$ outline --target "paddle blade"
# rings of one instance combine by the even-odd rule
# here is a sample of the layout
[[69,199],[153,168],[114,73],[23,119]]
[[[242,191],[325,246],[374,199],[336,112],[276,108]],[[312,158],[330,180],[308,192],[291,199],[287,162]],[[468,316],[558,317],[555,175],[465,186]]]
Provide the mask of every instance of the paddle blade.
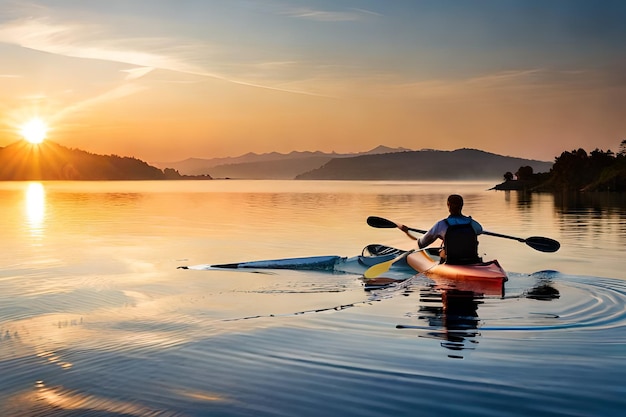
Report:
[[365,271],[363,276],[367,279],[371,279],[375,278],[384,273],[388,271],[396,260],[397,259],[392,259],[392,260],[380,263],[372,266]]
[[415,250],[410,250],[405,252],[399,256],[391,260],[374,265],[367,270],[363,274],[364,278],[369,279],[375,278],[387,271],[396,263],[408,257],[410,254],[415,252]]
[[556,240],[545,237],[534,236],[528,238],[524,241],[527,245],[536,250],[543,252],[554,252],[558,251],[560,247],[560,243]]
[[367,219],[367,224],[371,226],[371,227],[380,228],[397,228],[398,226],[396,223],[384,218],[376,216],[369,216]]

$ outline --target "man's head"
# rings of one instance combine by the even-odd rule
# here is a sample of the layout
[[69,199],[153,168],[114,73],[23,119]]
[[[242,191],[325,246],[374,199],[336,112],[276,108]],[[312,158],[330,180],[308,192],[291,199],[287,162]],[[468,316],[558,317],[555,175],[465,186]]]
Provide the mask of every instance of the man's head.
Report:
[[463,205],[463,200],[462,196],[455,194],[448,196],[447,203],[450,214],[456,215],[461,214],[462,209]]

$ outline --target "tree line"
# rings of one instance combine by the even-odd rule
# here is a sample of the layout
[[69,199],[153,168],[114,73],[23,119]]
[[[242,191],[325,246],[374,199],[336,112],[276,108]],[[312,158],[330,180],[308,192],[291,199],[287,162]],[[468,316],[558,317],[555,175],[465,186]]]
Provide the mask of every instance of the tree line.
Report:
[[[580,148],[576,150],[562,152],[556,159],[549,173],[534,173],[532,167],[526,166],[520,167],[516,173],[507,172],[503,175],[505,181],[500,189],[509,189],[522,188],[537,191],[601,191],[626,192],[626,140],[622,140],[619,152],[615,153],[610,150],[604,151],[597,148],[590,152]],[[519,187],[512,187],[513,182],[519,182]],[[507,183],[510,187],[504,187]]]

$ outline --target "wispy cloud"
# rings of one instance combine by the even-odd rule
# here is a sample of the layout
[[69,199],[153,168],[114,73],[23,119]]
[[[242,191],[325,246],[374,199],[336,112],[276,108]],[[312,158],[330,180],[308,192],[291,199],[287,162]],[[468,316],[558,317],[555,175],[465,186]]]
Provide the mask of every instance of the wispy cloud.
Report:
[[376,13],[361,9],[352,9],[345,11],[336,11],[318,10],[310,8],[294,8],[282,12],[282,14],[290,17],[325,22],[359,21],[370,15],[379,15]]
[[152,67],[139,67],[137,68],[127,69],[121,71],[128,74],[125,79],[128,81],[138,79],[146,75],[154,70],[154,68]]
[[[142,77],[155,69],[161,69],[188,74],[219,79],[227,82],[259,88],[302,94],[313,94],[306,91],[284,89],[276,85],[264,84],[257,80],[243,79],[236,74],[219,73],[192,63],[193,59],[186,59],[195,51],[201,51],[205,54],[212,49],[208,44],[187,39],[147,37],[141,38],[123,38],[106,35],[110,32],[108,27],[95,24],[63,23],[53,22],[46,18],[22,19],[0,24],[0,42],[16,45],[35,50],[70,57],[99,60],[135,65],[140,68],[125,70],[128,74],[125,80],[132,80]],[[246,64],[238,64],[239,69]],[[251,69],[257,64],[249,64]]]
[[[71,57],[103,60],[136,65],[140,66],[161,68],[185,72],[198,72],[199,69],[171,55],[162,54],[132,47],[133,45],[138,43],[138,39],[122,39],[106,38],[96,39],[94,35],[105,32],[105,28],[99,27],[92,24],[87,25],[72,23],[56,23],[50,22],[46,19],[23,19],[0,25],[0,42],[17,45],[31,49]],[[140,39],[144,44],[161,45],[171,40],[154,38],[152,39]]]
[[545,97],[568,96],[594,91],[600,91],[609,88],[609,80],[604,73],[591,70],[567,71],[560,71],[541,68],[494,72],[474,77],[454,79],[433,79],[410,83],[399,82],[394,83],[391,77],[382,79],[379,85],[371,88],[370,93],[392,97],[402,97],[419,100],[431,100],[435,99],[450,100],[478,100],[486,97],[531,98],[535,100]]
[[89,108],[101,103],[113,101],[117,99],[137,93],[137,92],[145,89],[145,87],[135,84],[125,84],[120,86],[99,95],[73,104],[69,106],[64,107],[62,111],[56,114],[51,118],[54,120],[60,120],[67,116]]

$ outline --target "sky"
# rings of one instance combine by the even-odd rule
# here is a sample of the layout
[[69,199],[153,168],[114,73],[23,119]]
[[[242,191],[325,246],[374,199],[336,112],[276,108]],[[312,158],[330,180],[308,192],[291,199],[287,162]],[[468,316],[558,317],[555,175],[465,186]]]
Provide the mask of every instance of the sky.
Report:
[[20,127],[37,117],[48,125],[47,140],[94,153],[135,157],[150,162],[173,162],[191,157],[210,158],[269,152],[316,151],[347,153],[366,151],[380,145],[413,149],[441,149],[475,148],[503,155],[551,161],[564,151],[601,149],[617,151],[626,133],[626,1],[618,0],[263,0],[50,0],[32,1],[0,0],[0,148],[20,140]]

